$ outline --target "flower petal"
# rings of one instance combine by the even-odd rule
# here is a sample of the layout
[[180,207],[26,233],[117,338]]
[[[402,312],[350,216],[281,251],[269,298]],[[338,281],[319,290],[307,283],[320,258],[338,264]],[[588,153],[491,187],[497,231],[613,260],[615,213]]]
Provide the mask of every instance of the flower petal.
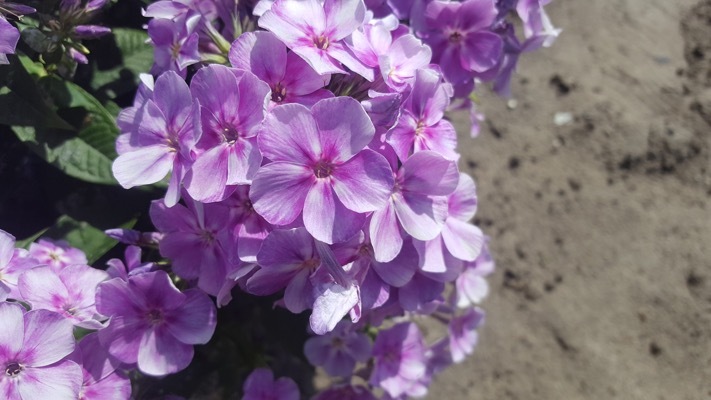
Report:
[[399,253],[403,245],[403,234],[400,227],[394,206],[392,201],[388,201],[384,209],[375,211],[372,215],[369,228],[369,232],[374,251],[375,259],[380,262],[388,262],[393,260]]
[[439,154],[433,151],[421,151],[409,157],[402,167],[399,173],[402,177],[403,181],[403,191],[436,196],[443,196],[451,194],[455,189],[459,180],[459,173],[456,164],[452,161],[446,159]]
[[304,166],[285,162],[274,162],[260,168],[253,181],[249,195],[252,200],[254,209],[267,221],[276,225],[286,225],[294,221],[302,211],[308,194],[314,184],[314,172]]
[[22,372],[20,380],[17,385],[17,389],[22,399],[43,399],[74,400],[78,398],[82,383],[82,371],[79,365],[72,361],[65,360],[50,367],[39,368],[29,367]]
[[267,116],[264,122],[262,131],[258,138],[258,144],[263,156],[272,161],[283,161],[303,164],[318,160],[322,152],[318,130],[316,122],[309,109],[299,104],[286,104],[275,107]]
[[166,326],[169,332],[176,338],[182,342],[188,344],[205,344],[209,341],[213,334],[215,329],[217,316],[215,306],[207,295],[199,290],[192,289],[184,292],[187,298],[185,302],[178,308],[166,315]]
[[177,372],[182,370],[188,366],[193,358],[194,350],[192,345],[182,343],[174,337],[164,328],[158,327],[145,332],[141,338],[137,362],[140,371],[148,375],[155,376],[162,376]]
[[436,197],[413,193],[397,193],[393,195],[393,205],[398,218],[404,230],[418,240],[430,240],[439,235],[446,219],[447,215],[447,205],[445,197]]
[[12,361],[22,348],[24,337],[24,331],[23,308],[18,304],[3,302],[0,305],[0,321],[2,321],[3,327],[0,331],[0,364],[4,365],[7,362]]
[[337,162],[345,162],[357,154],[371,142],[375,133],[375,128],[362,106],[357,100],[349,97],[338,97],[319,101],[312,108],[313,116],[318,126],[319,135],[318,139],[321,145],[322,153],[330,159]]
[[68,355],[74,350],[75,344],[73,333],[73,326],[71,322],[58,314],[47,310],[34,310],[24,314],[24,339],[22,349],[18,357],[22,364],[34,367],[42,367],[56,362],[62,359]]
[[402,249],[395,259],[390,262],[385,263],[381,263],[374,261],[371,265],[381,279],[391,286],[397,287],[401,287],[410,281],[418,269],[419,261],[419,256],[411,240],[408,240],[403,244]]
[[124,188],[128,189],[136,186],[156,183],[162,179],[171,171],[175,154],[166,145],[156,144],[124,153],[117,158],[112,165],[112,170],[116,179]]
[[354,212],[346,208],[340,200],[335,195],[332,185],[328,182],[324,180],[318,180],[310,190],[304,204],[304,214],[303,212],[304,225],[310,234],[316,239],[328,244],[341,243],[346,241],[354,236],[362,227],[365,222],[365,215]]
[[238,37],[232,45],[229,54],[229,59],[233,67],[245,70],[250,71],[262,80],[270,84],[274,84],[282,80],[285,76],[285,71],[287,64],[287,47],[271,32],[258,31],[256,32],[247,32]]
[[333,187],[340,201],[350,210],[361,213],[379,210],[383,208],[391,195],[394,183],[393,172],[388,162],[383,156],[372,150],[367,149],[362,151],[357,155],[335,169],[333,175]]
[[466,261],[473,261],[478,257],[482,250],[485,240],[483,232],[477,227],[466,222],[450,217],[446,223],[442,230],[442,238],[449,252],[458,259]]

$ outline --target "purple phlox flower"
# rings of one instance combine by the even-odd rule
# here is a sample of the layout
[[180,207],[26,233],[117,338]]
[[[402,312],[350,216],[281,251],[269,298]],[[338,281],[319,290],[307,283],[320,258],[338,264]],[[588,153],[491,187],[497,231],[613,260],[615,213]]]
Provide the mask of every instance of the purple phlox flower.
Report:
[[250,190],[250,195],[255,210],[269,222],[276,225],[285,225],[291,223],[303,212],[303,220],[307,231],[320,241],[331,244],[348,240],[360,230],[365,221],[365,213],[377,210],[383,207],[392,191],[393,177],[391,169],[384,157],[372,150],[365,148],[375,135],[375,128],[362,107],[356,100],[346,97],[320,100],[310,109],[298,104],[289,104],[276,107],[267,115],[262,133],[258,136],[259,147],[264,157],[272,161],[258,170]]
[[79,10],[83,14],[90,14],[103,8],[110,0],[90,0],[86,1],[82,0],[62,0],[60,3],[60,11],[65,14],[76,14]]
[[29,256],[38,261],[38,264],[48,265],[57,271],[69,265],[78,264],[87,264],[87,259],[85,253],[79,249],[72,247],[65,241],[60,240],[56,241],[48,239],[41,239],[36,242],[29,245]]
[[[15,54],[16,46],[20,37],[20,31],[12,25],[0,15],[0,65],[9,63],[7,56],[9,54]],[[1,6],[4,3],[0,3]]]
[[251,372],[244,383],[242,400],[271,400],[275,399],[282,400],[298,400],[300,397],[298,387],[292,379],[287,377],[282,377],[275,380],[272,370],[264,368],[258,368]]
[[199,104],[193,101],[187,83],[174,72],[168,71],[160,76],[156,81],[152,100],[147,100],[142,109],[136,140],[137,148],[122,154],[114,161],[112,169],[117,181],[125,188],[156,183],[171,173],[165,200],[168,206],[174,206],[180,198],[181,190],[180,186],[186,172],[192,162],[192,150],[200,134]]
[[371,68],[376,68],[380,66],[379,58],[387,53],[391,46],[393,39],[391,31],[396,28],[388,24],[388,20],[371,20],[360,28],[354,31],[351,36],[351,48],[353,52],[363,64]]
[[129,399],[131,395],[131,381],[122,371],[116,370],[122,365],[119,361],[110,355],[105,347],[101,345],[97,333],[92,333],[82,338],[75,350],[68,358],[80,365],[82,369],[83,381],[78,398],[80,400],[122,400]]
[[[332,331],[345,315],[349,314],[352,322],[358,322],[362,314],[362,305],[360,293],[360,287],[357,281],[352,275],[352,263],[341,267],[333,255],[325,258],[322,251],[321,255],[326,267],[316,271],[311,278],[313,286],[313,309],[309,321],[311,330],[319,336]],[[329,272],[339,268],[341,275],[337,278]],[[326,252],[331,252],[325,244],[317,242],[317,246],[326,247]]]
[[396,39],[385,54],[381,55],[379,58],[380,69],[384,80],[389,86],[397,91],[403,91],[409,86],[414,78],[417,71],[429,65],[432,57],[432,51],[429,46],[425,45],[417,38],[413,35],[407,34]]
[[452,356],[452,360],[456,363],[463,362],[467,355],[472,354],[477,343],[478,337],[477,328],[483,324],[484,320],[484,314],[483,310],[474,307],[464,314],[453,318],[448,325],[449,341],[450,349]]
[[140,247],[131,245],[133,246],[127,246],[124,253],[125,257],[125,262],[119,259],[114,258],[107,261],[107,267],[106,271],[111,279],[117,277],[126,280],[131,276],[143,273],[149,272],[153,269],[154,265],[152,262],[141,263],[141,257],[142,251]]
[[201,58],[198,48],[199,36],[196,30],[201,19],[200,15],[196,13],[188,13],[174,19],[153,19],[149,22],[147,30],[151,41],[154,46],[154,63],[151,73],[157,75],[166,71],[175,71],[182,77],[186,76],[188,66],[200,62]]
[[98,333],[101,344],[107,348],[109,353],[123,363],[136,364],[141,372],[154,376],[161,376],[177,372],[188,366],[193,356],[193,344],[207,344],[214,332],[216,323],[216,309],[209,297],[203,292],[197,289],[191,289],[182,293],[175,286],[166,272],[156,271],[129,277],[128,282],[116,277],[103,283],[98,287],[96,298],[97,308],[102,314],[111,316],[109,325]]
[[313,400],[377,400],[370,390],[362,386],[345,385],[347,386],[340,386],[332,387],[321,392],[314,397]]
[[562,30],[554,27],[551,22],[549,17],[545,11],[544,6],[551,2],[548,0],[519,0],[516,7],[516,10],[523,23],[524,33],[526,39],[537,37],[543,38],[542,47],[550,47],[562,31]]
[[323,5],[317,0],[294,1],[290,0],[277,0],[270,9],[261,16],[258,22],[259,26],[272,32],[288,47],[310,64],[315,71],[320,74],[346,73],[341,64],[370,81],[374,80],[374,73],[372,69],[365,66],[353,53],[344,40],[363,24],[366,14],[366,10],[363,0],[326,0]]
[[415,243],[421,256],[422,270],[428,272],[441,273],[455,267],[452,263],[461,263],[461,261],[474,261],[480,255],[485,239],[481,230],[468,222],[474,217],[477,209],[477,200],[475,183],[471,177],[461,172],[456,189],[448,198],[448,213],[440,234],[435,238],[429,241]]
[[286,288],[284,295],[284,304],[292,313],[299,313],[313,306],[313,285],[310,278],[321,265],[321,258],[316,248],[314,240],[304,228],[296,228],[285,230],[273,230],[264,241],[256,259],[261,268],[250,277],[245,287],[249,293],[262,296],[272,294]]
[[417,71],[416,78],[409,96],[405,101],[401,114],[395,127],[388,133],[387,140],[402,161],[406,161],[411,153],[416,153],[423,150],[434,150],[447,159],[457,161],[460,155],[456,152],[457,140],[456,131],[451,123],[444,118],[444,113],[449,106],[451,89],[448,83],[441,82],[441,77],[432,70],[421,69]]
[[231,196],[222,203],[229,207],[236,224],[233,233],[233,238],[237,241],[236,245],[230,246],[233,253],[236,251],[237,258],[242,261],[252,263],[257,261],[257,255],[261,247],[263,241],[272,229],[272,226],[254,210],[252,203],[249,197],[249,186],[245,185],[239,185]]
[[476,73],[481,73],[488,70],[497,65],[501,56],[503,44],[502,39],[496,34],[489,30],[497,15],[495,0],[467,0],[461,3],[436,0],[428,5],[426,11],[426,20],[429,31],[426,39],[434,51],[433,60],[441,66],[445,76],[449,81],[455,83],[469,79]]
[[32,305],[32,309],[45,309],[55,312],[71,321],[75,325],[88,329],[99,329],[103,327],[100,320],[105,319],[97,314],[95,303],[96,286],[108,278],[106,272],[82,264],[74,264],[57,271],[47,266],[34,268],[23,273],[19,278],[18,287],[22,300]]
[[250,72],[240,71],[219,65],[212,65],[199,70],[191,81],[191,93],[201,105],[202,135],[195,146],[199,152],[193,165],[185,180],[185,185],[188,193],[193,199],[203,202],[215,202],[223,200],[230,195],[238,184],[249,184],[261,164],[262,158],[256,143],[256,136],[266,110],[269,92],[269,87]]
[[258,265],[255,263],[251,263],[233,260],[228,267],[225,281],[216,296],[216,301],[218,308],[228,305],[232,300],[232,289],[237,286],[246,291],[246,283],[253,273],[258,270]]
[[510,83],[517,66],[519,58],[521,54],[534,51],[542,47],[550,37],[545,35],[535,35],[528,38],[521,42],[519,40],[512,25],[508,24],[503,29],[501,34],[504,40],[503,55],[502,59],[498,68],[498,72],[494,79],[493,89],[500,95],[506,97],[511,97],[511,92]]
[[253,14],[254,16],[261,17],[265,12],[269,11],[276,0],[258,0],[256,4],[254,5]]
[[369,91],[369,98],[361,102],[361,104],[372,121],[376,129],[376,135],[373,140],[379,140],[379,133],[386,132],[392,128],[398,120],[401,112],[402,94],[398,93],[381,93],[373,91]]
[[206,20],[211,21],[215,19],[219,16],[218,11],[218,7],[215,1],[211,0],[165,0],[152,3],[143,11],[143,16],[149,18],[158,18],[174,20],[191,12],[200,16]]
[[148,100],[153,98],[154,82],[153,76],[149,74],[139,74],[140,82],[132,106],[121,110],[116,121],[118,126],[121,131],[116,141],[116,148],[117,154],[121,155],[127,152],[139,149],[141,147],[138,141],[138,133],[141,122],[142,108]]
[[4,301],[8,298],[20,300],[21,296],[17,288],[18,278],[24,272],[41,264],[29,255],[28,251],[15,248],[15,237],[0,229],[0,301]]
[[73,34],[74,38],[79,39],[95,39],[106,35],[111,33],[111,29],[107,27],[95,25],[80,25],[73,28]]
[[323,367],[330,376],[348,377],[352,374],[357,362],[365,363],[371,356],[372,345],[369,338],[364,334],[352,329],[353,325],[346,321],[341,321],[336,326],[334,330],[321,336],[315,336],[308,339],[304,345],[304,352],[308,360],[312,365]]
[[15,18],[20,19],[24,15],[36,13],[36,9],[26,5],[17,3],[0,0],[0,19],[4,19],[1,17],[4,15],[9,15]]
[[375,361],[374,369],[370,379],[370,383],[381,388],[389,395],[396,398],[404,394],[411,395],[417,395],[419,382],[427,373],[426,348],[423,337],[418,327],[413,323],[401,323],[389,329],[380,331],[377,336],[373,347],[373,354]]
[[483,248],[480,254],[474,262],[465,263],[464,269],[455,282],[456,292],[456,303],[458,307],[465,308],[479,303],[488,295],[489,287],[485,277],[493,273],[495,266],[494,261],[488,249],[488,245],[484,244]]
[[25,313],[23,308],[18,304],[4,302],[0,304],[0,320],[2,324],[0,331],[0,372],[0,397],[13,400],[28,399],[44,399],[77,400],[82,381],[82,370],[75,362],[64,359],[75,349],[72,324],[61,316],[48,310],[35,310]]
[[448,276],[440,277],[434,274],[428,274],[418,271],[410,281],[397,290],[397,296],[400,306],[406,311],[417,312],[423,314],[429,314],[435,311],[436,307],[443,301],[442,295],[445,288],[443,281],[454,280],[455,274]]
[[447,216],[447,197],[456,187],[459,176],[456,164],[433,151],[423,150],[409,157],[395,175],[395,186],[386,206],[374,212],[369,227],[376,260],[383,262],[392,261],[399,253],[404,240],[403,230],[417,240],[431,240],[439,234]]
[[198,279],[198,287],[207,293],[213,295],[217,295],[225,281],[227,272],[227,255],[224,249],[231,241],[230,237],[233,225],[228,208],[220,204],[204,204],[187,200],[188,206],[178,205],[168,209],[161,201],[154,201],[151,206],[150,211],[151,218],[155,226],[165,234],[159,245],[161,255],[171,260],[172,270],[180,277],[187,280]]
[[278,104],[297,103],[310,107],[321,99],[334,97],[331,92],[322,88],[330,82],[330,74],[319,75],[299,56],[293,52],[287,52],[287,48],[272,32],[249,32],[242,35],[233,43],[229,55],[230,61],[233,67],[252,72],[260,79],[268,84],[271,89],[271,97],[270,108]]

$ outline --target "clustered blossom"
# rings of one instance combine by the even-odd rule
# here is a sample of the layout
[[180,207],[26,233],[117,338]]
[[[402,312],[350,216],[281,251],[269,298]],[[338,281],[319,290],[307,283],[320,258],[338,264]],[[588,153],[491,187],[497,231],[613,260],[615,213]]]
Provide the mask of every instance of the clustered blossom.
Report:
[[[119,113],[114,176],[124,188],[167,182],[166,195],[150,204],[150,217],[158,232],[111,230],[106,234],[126,244],[126,260],[110,259],[106,272],[87,266],[84,254],[64,243],[41,240],[26,251],[14,248],[14,237],[0,231],[0,308],[37,348],[63,345],[46,359],[22,350],[25,343],[0,331],[0,364],[7,372],[0,377],[2,393],[22,394],[34,382],[31,374],[57,372],[50,384],[65,398],[98,398],[112,391],[116,399],[130,396],[129,370],[160,377],[186,369],[194,356],[194,346],[208,343],[216,329],[216,306],[227,306],[237,291],[256,296],[275,296],[275,305],[296,314],[308,312],[311,337],[304,344],[305,359],[336,379],[313,399],[401,399],[424,396],[435,375],[474,352],[485,313],[478,306],[488,293],[486,278],[495,269],[485,234],[471,223],[478,205],[474,180],[458,169],[457,134],[445,112],[469,108],[473,122],[481,118],[471,99],[472,90],[487,82],[505,96],[520,54],[550,45],[558,34],[544,10],[547,0],[267,0],[238,2],[217,0],[160,0],[143,10],[156,59],[150,75],[143,75],[133,105]],[[301,396],[295,381],[260,367],[247,376],[242,389],[245,400],[297,399]],[[447,336],[432,341],[415,323],[418,314],[446,324]],[[35,337],[36,323],[55,324],[63,339]],[[63,1],[66,10],[92,10],[103,2]],[[72,326],[93,331],[77,343],[70,337]],[[165,260],[142,261],[142,248],[158,252]],[[102,30],[78,26],[75,35],[90,36]]]

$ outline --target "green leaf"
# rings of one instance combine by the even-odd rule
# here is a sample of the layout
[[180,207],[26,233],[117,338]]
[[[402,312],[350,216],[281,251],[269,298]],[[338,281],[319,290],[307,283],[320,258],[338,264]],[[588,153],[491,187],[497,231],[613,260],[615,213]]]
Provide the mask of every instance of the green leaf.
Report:
[[45,234],[49,228],[50,227],[47,227],[26,238],[21,240],[17,240],[15,244],[15,247],[19,248],[28,249],[30,244],[38,239]]
[[[118,242],[106,235],[103,231],[98,229],[83,221],[78,221],[66,215],[62,215],[54,225],[41,235],[55,239],[67,241],[72,246],[80,249],[85,252],[89,264],[93,263],[114,247]],[[136,220],[134,219],[121,226],[123,228],[129,229],[134,225]]]
[[146,43],[148,36],[146,31],[122,28],[115,28],[112,30],[115,43],[121,55],[121,64],[108,70],[99,70],[95,67],[93,78],[91,84],[92,88],[96,90],[104,90],[111,97],[124,93],[133,89],[139,82],[139,74],[149,71],[153,63],[153,47]]

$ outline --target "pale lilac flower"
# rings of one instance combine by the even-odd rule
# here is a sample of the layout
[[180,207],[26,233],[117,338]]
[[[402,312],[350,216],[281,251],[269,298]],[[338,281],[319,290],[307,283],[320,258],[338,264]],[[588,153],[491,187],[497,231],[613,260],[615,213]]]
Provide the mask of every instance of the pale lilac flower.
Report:
[[456,189],[448,198],[447,217],[441,231],[440,235],[429,241],[416,243],[421,258],[422,270],[426,272],[442,273],[453,267],[452,264],[458,262],[455,260],[468,261],[474,261],[480,254],[485,240],[481,230],[468,222],[474,217],[477,209],[477,200],[475,183],[469,175],[461,173]]
[[115,177],[124,188],[156,183],[171,173],[165,203],[170,206],[176,205],[180,197],[181,183],[186,171],[192,162],[191,152],[200,133],[199,103],[193,101],[187,83],[174,72],[170,71],[160,76],[156,81],[152,100],[147,100],[143,108],[136,138],[137,147],[120,155],[114,162],[112,168]]
[[36,9],[26,5],[8,1],[0,0],[0,18],[2,18],[2,15],[10,15],[15,17],[19,17],[24,15],[36,13]]
[[455,163],[444,158],[436,152],[425,150],[414,154],[408,158],[396,174],[394,188],[386,206],[374,212],[369,226],[371,239],[375,253],[375,259],[381,262],[391,261],[399,254],[404,239],[403,230],[417,240],[431,240],[439,234],[447,216],[447,196],[455,189],[459,176]]
[[80,40],[87,39],[95,39],[106,35],[111,33],[111,29],[107,27],[95,25],[79,25],[73,28],[73,37]]
[[116,277],[103,283],[97,288],[96,305],[100,313],[111,316],[109,325],[98,333],[101,344],[107,348],[109,353],[123,363],[136,364],[141,372],[154,376],[161,376],[177,372],[187,367],[192,359],[195,344],[206,344],[214,333],[216,322],[216,309],[209,297],[203,292],[197,289],[191,289],[181,293],[163,270],[128,277],[128,282]]
[[253,371],[244,382],[242,400],[298,400],[300,397],[298,388],[295,382],[291,379],[287,377],[282,377],[275,380],[271,370],[264,368],[258,368]]
[[47,239],[41,239],[36,242],[29,245],[29,256],[38,261],[38,264],[48,265],[57,271],[70,265],[77,264],[87,264],[87,259],[85,253],[79,249],[72,247],[65,241],[55,241]]
[[495,266],[494,261],[488,249],[488,245],[484,244],[481,253],[474,262],[465,263],[464,269],[461,274],[457,277],[455,282],[456,292],[456,303],[459,308],[465,308],[475,304],[478,304],[488,295],[489,287],[485,277],[493,273]]
[[262,158],[256,143],[256,136],[266,110],[269,92],[269,87],[250,72],[240,71],[219,65],[211,65],[198,71],[191,81],[191,93],[201,105],[202,135],[196,144],[199,154],[185,180],[185,187],[192,198],[202,202],[215,202],[223,200],[230,195],[238,184],[249,184],[261,163]]
[[304,227],[317,239],[328,244],[346,241],[355,235],[365,223],[365,213],[382,208],[391,192],[393,181],[391,169],[384,157],[373,151],[365,148],[374,136],[375,128],[360,104],[352,98],[340,97],[318,101],[311,110],[301,105],[291,104],[275,107],[267,116],[262,133],[258,137],[258,143],[264,157],[273,161],[260,169],[254,179],[250,192],[255,210],[272,224],[285,225],[294,221],[303,212]]
[[83,337],[76,347],[75,351],[68,358],[80,365],[82,369],[83,380],[79,395],[79,400],[125,400],[131,397],[131,380],[122,372],[117,369],[122,365],[119,361],[110,355],[105,347],[101,345],[96,332]]
[[259,26],[272,32],[288,47],[310,64],[318,74],[347,73],[342,67],[341,63],[354,72],[371,81],[375,78],[373,70],[363,65],[343,41],[363,24],[366,14],[366,10],[363,0],[326,0],[323,5],[317,0],[304,0],[300,1],[284,0],[278,0],[259,19]]
[[272,229],[272,226],[254,210],[252,203],[249,197],[249,186],[240,184],[229,198],[222,203],[229,207],[234,219],[235,225],[233,236],[237,243],[231,246],[233,253],[236,249],[237,258],[242,261],[252,263],[257,262],[257,255],[262,245],[262,243]]
[[348,385],[344,386],[340,386],[332,387],[321,392],[314,397],[313,400],[377,400],[370,390],[362,386],[357,386]]
[[376,362],[370,379],[370,383],[381,388],[389,395],[396,398],[410,392],[427,373],[426,347],[420,329],[413,323],[401,323],[391,328],[379,332],[373,347],[373,355]]
[[321,336],[315,336],[308,339],[304,345],[304,353],[309,362],[313,365],[323,367],[330,376],[348,377],[352,374],[357,362],[365,363],[370,357],[372,345],[369,338],[364,334],[353,329],[353,325],[345,320],[336,325],[334,330]]
[[[17,28],[12,25],[0,15],[0,65],[9,63],[7,56],[9,54],[15,54],[16,46],[20,37],[20,33]],[[1,2],[0,6],[2,6]]]
[[159,232],[142,232],[130,229],[115,228],[106,230],[104,232],[107,236],[118,241],[123,244],[141,246],[148,246],[157,245],[163,237],[163,234]]
[[287,48],[273,33],[261,31],[242,34],[233,44],[230,50],[229,57],[232,67],[252,72],[260,79],[268,84],[271,89],[271,97],[270,108],[278,104],[297,103],[310,107],[321,99],[334,97],[330,91],[322,88],[330,82],[330,74],[319,75],[300,57],[295,52],[287,52]]
[[431,313],[436,305],[441,302],[443,293],[445,286],[442,280],[455,279],[451,276],[456,276],[456,272],[450,276],[445,276],[444,279],[432,274],[426,274],[419,270],[409,282],[398,289],[397,296],[400,306],[406,311],[417,312],[425,314]]
[[161,201],[153,201],[150,210],[150,215],[154,225],[165,234],[159,245],[161,255],[171,260],[172,270],[180,277],[187,280],[197,279],[199,288],[211,295],[217,295],[225,281],[227,270],[227,253],[224,248],[231,242],[229,237],[233,228],[228,208],[220,204],[203,204],[187,200],[188,207],[179,204],[171,208],[167,208]]
[[456,363],[463,362],[467,355],[472,354],[479,338],[476,329],[483,324],[484,318],[484,312],[478,308],[470,309],[467,313],[460,316],[452,318],[448,326],[449,340],[450,349],[452,356],[452,360]]
[[35,310],[25,313],[23,308],[18,304],[2,302],[0,306],[0,320],[2,324],[0,331],[0,372],[0,394],[2,398],[15,400],[24,399],[42,399],[77,400],[82,381],[82,370],[75,362],[64,359],[75,349],[72,324],[61,316],[48,310]]
[[21,296],[17,288],[18,278],[24,272],[41,264],[29,255],[28,251],[15,248],[15,237],[0,229],[0,301],[4,301],[8,298],[15,299],[20,299]]
[[429,46],[425,45],[413,35],[409,34],[400,37],[395,40],[389,48],[387,52],[379,57],[379,62],[381,73],[385,82],[392,88],[398,91],[403,91],[409,86],[414,78],[417,71],[429,65],[432,57],[432,51]]
[[446,78],[451,82],[456,83],[470,79],[474,73],[482,73],[496,66],[500,60],[503,44],[502,39],[496,34],[489,30],[497,15],[495,0],[467,0],[461,3],[436,0],[428,5],[426,11],[426,23],[429,30],[426,40],[434,52],[433,60],[440,65]]
[[167,71],[174,71],[182,77],[186,76],[188,66],[200,62],[201,58],[198,49],[199,36],[196,30],[202,17],[196,13],[189,13],[174,19],[153,19],[149,22],[147,30],[154,47],[154,65],[151,71],[155,76]]
[[351,49],[361,62],[367,66],[373,68],[378,68],[380,64],[379,58],[387,53],[393,41],[392,34],[392,27],[387,25],[385,21],[379,20],[375,20],[365,24],[360,28],[353,32],[351,38]]
[[417,71],[412,90],[408,98],[404,102],[402,112],[395,127],[387,133],[387,141],[393,148],[402,162],[406,161],[410,154],[425,150],[433,150],[449,160],[457,161],[459,157],[456,151],[457,141],[456,131],[451,123],[444,118],[444,114],[450,103],[451,88],[446,87],[450,84],[441,82],[441,77],[432,70],[421,69]]
[[537,38],[542,38],[542,47],[550,47],[560,34],[562,30],[554,27],[551,22],[549,17],[545,11],[544,6],[550,3],[550,0],[519,0],[516,6],[516,10],[523,23],[524,33],[526,39]]
[[153,99],[153,92],[155,84],[153,76],[149,74],[139,74],[140,81],[132,106],[122,110],[117,117],[116,122],[121,132],[116,140],[116,149],[118,156],[127,152],[137,150],[142,146],[138,143],[139,131],[143,109],[147,101]]
[[107,267],[106,271],[111,279],[118,277],[127,280],[129,276],[131,276],[151,271],[155,265],[152,262],[142,263],[141,258],[142,251],[139,246],[127,246],[124,253],[125,262],[119,259],[111,259],[107,261]]
[[97,313],[95,302],[96,286],[108,278],[108,273],[85,265],[74,264],[57,271],[48,266],[38,267],[25,272],[19,277],[18,288],[23,300],[32,305],[32,309],[46,309],[57,313],[78,326],[89,329],[99,329],[103,327],[100,321],[102,318]]

